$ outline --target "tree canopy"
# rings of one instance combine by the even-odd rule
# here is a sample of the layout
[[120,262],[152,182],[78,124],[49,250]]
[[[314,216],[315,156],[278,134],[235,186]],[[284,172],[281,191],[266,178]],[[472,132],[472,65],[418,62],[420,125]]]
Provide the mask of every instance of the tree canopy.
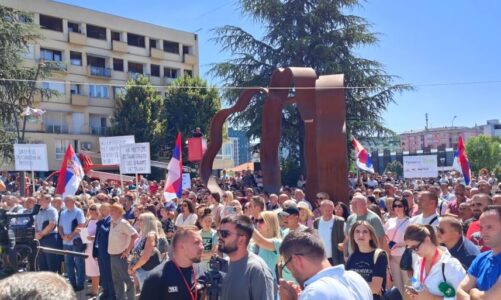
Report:
[[[354,0],[239,0],[243,13],[263,26],[264,34],[262,38],[256,37],[244,29],[234,26],[228,25],[214,29],[215,36],[214,41],[221,46],[222,50],[230,52],[233,56],[230,60],[213,65],[210,72],[223,80],[226,85],[242,87],[255,86],[267,86],[273,70],[282,67],[311,67],[320,75],[341,73],[345,75],[348,133],[356,136],[379,135],[391,132],[384,127],[381,114],[394,99],[395,94],[411,87],[402,85],[394,85],[395,76],[387,74],[379,62],[358,56],[355,50],[376,44],[378,40],[376,34],[370,31],[371,25],[363,18],[345,12],[360,4]],[[287,149],[288,157],[301,165],[303,161],[303,145],[304,125],[295,106],[285,107],[283,113],[283,127],[282,149]],[[233,121],[248,130],[249,137],[253,138],[260,137],[261,127],[261,106],[264,100],[260,97],[244,112],[236,116]],[[224,97],[231,105],[236,100],[240,91],[228,88],[224,93]]]
[[474,172],[478,172],[480,169],[485,168],[492,170],[497,166],[501,166],[501,152],[500,143],[499,139],[482,135],[469,139],[466,145],[466,150],[471,167]]

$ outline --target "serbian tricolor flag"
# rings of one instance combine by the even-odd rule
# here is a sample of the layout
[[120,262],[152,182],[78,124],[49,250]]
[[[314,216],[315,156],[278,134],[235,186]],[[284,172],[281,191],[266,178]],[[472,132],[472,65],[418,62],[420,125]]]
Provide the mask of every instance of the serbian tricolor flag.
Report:
[[79,187],[81,182],[84,177],[84,171],[82,167],[81,163],[73,149],[71,145],[68,145],[59,173],[58,181],[57,183],[56,194],[60,194],[64,197],[70,195],[75,195],[75,194]]
[[356,140],[353,136],[352,140],[352,144],[355,150],[355,155],[356,163],[358,168],[366,171],[372,173],[374,173],[374,169],[372,163],[370,154],[367,151],[358,140]]
[[174,198],[180,198],[182,194],[182,148],[181,135],[182,134],[178,133],[175,146],[172,157],[167,167],[168,172],[164,189],[164,198],[168,201]]
[[458,144],[458,148],[455,154],[454,158],[453,167],[456,171],[461,172],[464,178],[465,185],[469,185],[470,183],[471,175],[471,171],[469,166],[469,162],[467,157],[465,148],[462,136],[459,136]]

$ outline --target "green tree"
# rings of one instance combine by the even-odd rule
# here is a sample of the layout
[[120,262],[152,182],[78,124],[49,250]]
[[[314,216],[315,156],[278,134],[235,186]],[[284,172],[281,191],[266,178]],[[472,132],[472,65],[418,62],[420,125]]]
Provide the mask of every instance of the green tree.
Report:
[[[383,126],[381,114],[392,101],[395,94],[411,87],[393,84],[395,77],[387,74],[379,62],[357,56],[355,50],[376,44],[378,40],[375,34],[370,31],[370,26],[364,18],[344,13],[359,5],[357,0],[285,0],[239,0],[243,13],[252,18],[257,24],[263,24],[264,34],[262,38],[258,38],[241,28],[229,25],[215,29],[215,42],[222,46],[222,50],[233,54],[233,58],[225,62],[214,64],[210,73],[221,78],[226,85],[242,87],[255,86],[267,86],[273,70],[280,67],[310,67],[316,70],[318,75],[344,73],[346,86],[351,88],[346,90],[347,115],[349,136],[383,135],[390,132]],[[304,155],[303,147],[304,125],[295,106],[291,105],[283,110],[283,130],[282,147],[287,149],[290,157],[303,167]],[[263,97],[257,99],[246,111],[234,117],[233,121],[247,129],[250,138],[260,137],[261,129],[261,106],[263,102]],[[240,91],[228,88],[223,95],[231,105],[237,98]]]
[[163,140],[162,135],[162,125],[168,120],[160,118],[160,109],[163,104],[163,100],[161,96],[151,84],[147,78],[140,75],[137,79],[128,81],[124,92],[119,95],[116,101],[113,117],[112,127],[110,131],[110,135],[134,135],[136,143],[146,142],[150,142],[150,151],[152,158],[156,158]]
[[391,172],[396,174],[399,176],[403,176],[403,167],[399,160],[398,162],[397,160],[389,163],[388,163],[385,169],[385,173],[387,172]]
[[29,44],[35,43],[40,38],[38,27],[32,21],[32,15],[8,7],[0,6],[0,79],[0,113],[0,117],[2,124],[0,139],[0,158],[3,161],[11,161],[13,153],[13,142],[23,143],[26,141],[25,136],[26,120],[31,117],[21,117],[21,114],[26,107],[32,107],[35,105],[33,96],[37,94],[46,97],[54,94],[52,91],[38,87],[35,82],[39,79],[48,77],[52,71],[59,70],[61,66],[48,62],[39,62],[36,66],[32,67],[23,64],[22,54],[28,51]]
[[483,135],[471,138],[466,145],[466,150],[469,161],[473,172],[477,173],[480,169],[485,168],[489,170],[493,170],[496,166],[501,165],[501,152],[500,143],[498,139],[490,137]]
[[218,91],[214,87],[210,87],[206,81],[196,77],[185,76],[177,79],[167,88],[162,116],[169,121],[165,125],[166,139],[168,143],[167,147],[171,148],[179,131],[184,139],[191,137],[192,131],[199,127],[205,135],[207,133],[207,129],[212,118],[220,108],[220,97]]

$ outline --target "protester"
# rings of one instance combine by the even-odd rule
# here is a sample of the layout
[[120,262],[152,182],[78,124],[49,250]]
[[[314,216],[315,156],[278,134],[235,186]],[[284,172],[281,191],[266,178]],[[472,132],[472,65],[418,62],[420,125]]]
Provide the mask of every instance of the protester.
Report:
[[419,300],[431,299],[435,297],[444,297],[444,299],[454,299],[458,286],[465,275],[465,271],[460,262],[449,253],[447,249],[443,247],[439,247],[434,228],[430,225],[411,224],[407,227],[404,238],[407,247],[416,254],[418,258],[414,261],[413,272],[413,276],[411,283],[415,282],[417,286],[413,285],[414,289],[407,289],[407,293],[411,298]]
[[281,276],[278,269],[279,253],[279,249],[281,242],[281,235],[277,213],[273,211],[264,211],[266,212],[261,212],[259,217],[256,221],[256,227],[253,232],[252,238],[252,242],[250,247],[250,251],[256,254],[263,259],[273,274],[274,280]]
[[471,222],[466,233],[466,237],[470,240],[476,245],[477,245],[482,252],[488,251],[490,249],[484,245],[483,238],[481,234],[480,223],[479,219],[482,213],[487,209],[488,205],[492,205],[492,200],[490,196],[486,194],[479,193],[474,195],[471,200],[471,204],[473,215],[475,221]]
[[14,274],[0,281],[0,299],[26,300],[30,299],[57,300],[73,300],[77,298],[71,285],[61,276],[52,272],[24,272]]
[[181,205],[181,212],[177,217],[175,224],[175,226],[183,226],[190,225],[188,226],[194,225],[196,224],[198,217],[195,213],[195,211],[194,204],[187,200],[184,200]]
[[405,249],[404,234],[406,229],[410,223],[409,219],[410,208],[406,198],[398,199],[398,198],[393,202],[392,209],[395,213],[395,217],[388,220],[384,226],[388,243],[388,247],[390,251],[389,265],[394,285],[403,296],[405,294],[404,285],[408,278],[406,271],[400,268],[400,263]]
[[323,200],[320,204],[320,210],[323,215],[315,220],[313,226],[318,232],[321,239],[324,244],[324,248],[327,258],[331,265],[344,264],[344,259],[343,252],[340,246],[343,242],[345,238],[344,231],[345,221],[340,217],[333,215],[334,207],[334,203],[329,200]]
[[227,300],[234,299],[237,294],[239,300],[273,300],[275,296],[276,287],[271,270],[262,259],[253,253],[248,251],[248,246],[253,234],[253,226],[249,217],[241,216],[232,216],[223,218],[218,230],[219,240],[219,250],[228,255],[230,261],[227,273],[223,281],[221,295],[221,300]]
[[[135,299],[135,286],[128,273],[128,263],[127,259],[133,247],[134,243],[138,236],[138,234],[128,221],[123,218],[124,208],[120,205],[116,203],[110,206],[110,213],[112,220],[109,235],[108,248],[108,252],[110,256],[113,284],[114,289],[117,299],[126,299],[131,300]],[[126,286],[126,294],[124,288],[124,283]]]
[[87,244],[85,252],[88,256],[85,260],[85,271],[87,277],[91,278],[91,282],[92,286],[91,290],[88,296],[98,296],[99,292],[99,278],[100,274],[99,269],[99,265],[97,259],[92,256],[93,250],[92,244],[96,234],[97,228],[97,223],[100,217],[99,210],[99,205],[94,204],[89,207],[88,212],[88,218],[84,227],[86,228],[87,232],[87,241],[82,241]]
[[462,281],[459,287],[457,298],[461,300],[472,299],[498,299],[501,294],[501,260],[500,256],[501,250],[501,206],[488,206],[487,210],[482,213],[480,217],[481,233],[484,243],[488,247],[492,250],[480,254],[474,260],[468,270],[467,276]]
[[340,217],[345,221],[347,220],[350,214],[350,210],[348,206],[344,203],[343,202],[339,202],[335,204],[335,208],[334,212],[336,216]]
[[314,220],[313,214],[310,208],[307,203],[308,202],[302,201],[297,204],[297,205],[299,212],[299,222],[303,225],[309,228],[313,228],[313,224]]
[[200,263],[195,264],[195,271],[198,276],[202,276],[211,269],[210,268],[209,264],[211,257],[215,255],[217,251],[218,247],[218,240],[217,231],[211,227],[213,223],[213,218],[210,209],[207,209],[206,213],[201,217],[201,223],[202,229],[200,230],[200,234],[202,238],[204,248],[202,256]]
[[422,213],[418,215],[411,218],[410,223],[413,224],[432,225],[430,226],[435,227],[438,225],[438,221],[439,215],[437,214],[438,198],[438,194],[428,191],[421,191],[418,196],[419,201],[418,204],[421,212]]
[[194,271],[193,264],[201,261],[203,250],[203,245],[202,238],[197,227],[193,226],[184,226],[179,228],[173,236],[172,245],[172,259],[161,264],[152,270],[144,282],[143,288],[140,295],[140,300],[171,300],[198,299],[196,284],[196,275]]
[[[57,210],[53,207],[51,205],[52,198],[50,194],[46,194],[41,197],[39,202],[40,206],[40,211],[35,217],[35,239],[39,240],[40,246],[52,248],[59,248],[58,243],[58,239],[59,237],[57,233],[58,214]],[[48,271],[57,272],[60,267],[60,260],[58,255],[39,251],[37,259],[38,271]]]
[[350,234],[350,241],[353,252],[348,259],[346,263],[346,269],[355,271],[359,274],[366,280],[370,287],[373,295],[374,300],[384,299],[382,298],[386,285],[386,277],[388,265],[388,260],[385,252],[379,248],[378,241],[375,231],[371,225],[366,221],[358,221],[351,227]]
[[96,224],[96,232],[93,245],[93,258],[97,257],[100,275],[100,283],[102,287],[102,294],[99,295],[99,298],[105,300],[111,300],[115,299],[115,295],[112,276],[111,267],[110,256],[108,252],[108,248],[109,234],[112,220],[110,214],[110,205],[105,202],[99,208],[100,215],[101,219]]
[[307,299],[358,300],[366,300],[373,299],[370,288],[363,278],[358,274],[352,271],[346,271],[343,265],[331,266],[325,255],[323,243],[318,235],[313,231],[309,229],[302,231],[293,231],[286,236],[279,250],[281,255],[285,258],[286,264],[290,269],[292,274],[301,287],[305,288],[301,291],[300,287],[291,281],[280,280],[280,299],[284,300]]
[[[79,208],[75,206],[75,200],[73,196],[67,196],[64,198],[65,208],[61,213],[59,220],[59,234],[63,242],[63,249],[66,250],[79,252],[83,252],[82,245],[83,247],[83,242],[79,236],[80,231],[86,220],[83,211]],[[66,272],[70,283],[76,292],[83,290],[85,287],[85,265],[84,258],[79,256],[65,255],[64,258]]]

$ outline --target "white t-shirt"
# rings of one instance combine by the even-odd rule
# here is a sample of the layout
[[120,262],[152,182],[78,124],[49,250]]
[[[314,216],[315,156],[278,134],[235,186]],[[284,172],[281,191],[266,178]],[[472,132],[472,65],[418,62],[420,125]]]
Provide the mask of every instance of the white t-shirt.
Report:
[[[413,224],[430,225],[434,228],[438,225],[439,219],[437,213],[435,213],[429,217],[423,218],[423,214],[420,214],[410,219],[410,223]],[[430,224],[430,223],[433,219],[433,222]]]
[[[407,227],[411,224],[408,217],[400,219],[396,218],[390,218],[384,225],[385,232],[387,237],[389,241],[393,241],[397,243],[401,243],[404,242],[404,234]],[[402,255],[406,247],[393,247],[391,250],[391,256],[402,256]]]
[[[440,258],[438,262],[433,265],[429,273],[424,281],[424,284],[430,293],[437,296],[443,296],[438,287],[440,283],[444,282],[442,271],[442,264],[444,264],[444,273],[446,282],[456,290],[466,275],[466,272],[459,260],[451,256],[451,255],[445,247],[441,247],[439,248],[445,252]],[[414,261],[413,268],[413,277],[420,281],[421,271],[421,265],[423,258],[418,256]],[[444,297],[444,300],[451,299],[457,299],[454,297]]]
[[327,259],[332,257],[332,230],[333,226],[334,218],[332,218],[328,221],[324,221],[323,218],[319,218],[318,230],[319,234],[322,241],[323,241]]
[[187,218],[183,220],[183,215],[181,214],[179,214],[176,219],[175,224],[175,226],[191,225],[195,225],[198,218],[199,217],[195,214],[189,214]]

